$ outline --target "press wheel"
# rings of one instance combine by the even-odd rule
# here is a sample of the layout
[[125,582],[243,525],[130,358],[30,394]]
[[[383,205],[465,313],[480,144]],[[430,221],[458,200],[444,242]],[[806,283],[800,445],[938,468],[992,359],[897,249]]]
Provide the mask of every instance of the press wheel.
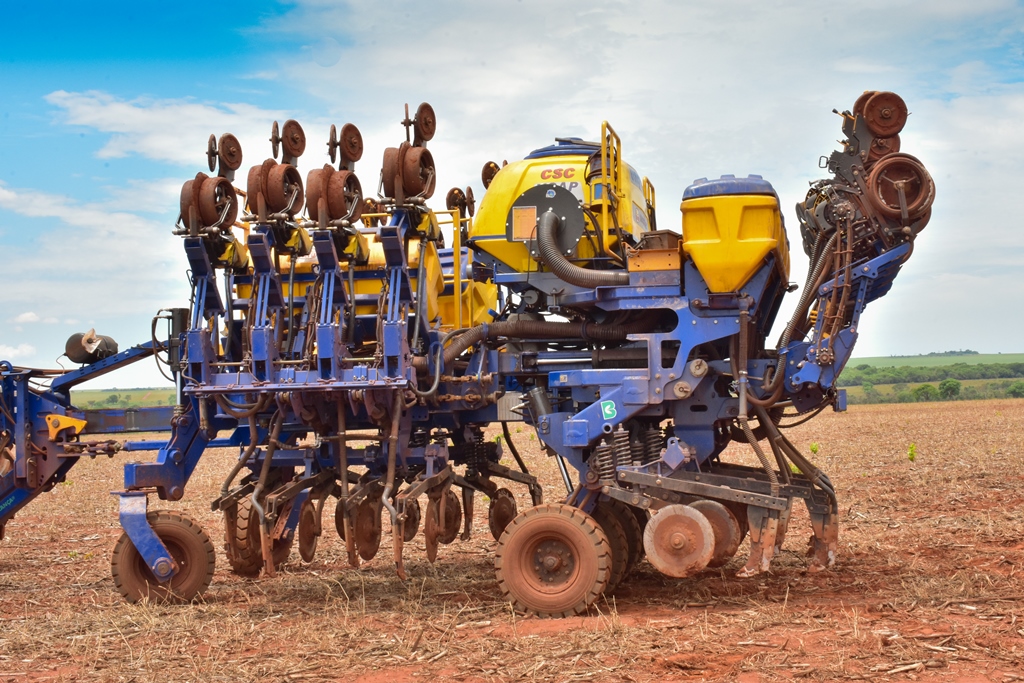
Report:
[[714,547],[711,560],[707,563],[709,567],[719,567],[727,563],[736,553],[743,538],[738,521],[731,511],[720,502],[704,499],[691,503],[690,507],[699,511],[706,517],[714,532]]
[[922,163],[915,157],[902,153],[888,154],[876,163],[869,174],[867,182],[869,190],[868,198],[871,203],[880,213],[891,218],[901,218],[902,212],[898,191],[902,188],[908,219],[913,220],[922,216],[929,210],[934,200],[935,192],[934,182]]
[[606,590],[611,568],[611,552],[607,538],[598,523],[593,518],[577,508],[559,504],[546,504],[527,509],[510,523],[498,543],[495,558],[496,579],[503,594],[517,609],[543,616],[570,616],[584,611]]
[[711,560],[714,548],[714,532],[706,517],[696,509],[685,505],[667,505],[652,516],[644,532],[644,546],[648,559],[655,568],[665,575],[680,578],[692,576],[703,570]]
[[629,548],[625,530],[616,515],[610,509],[599,502],[594,508],[590,514],[601,527],[607,538],[611,552],[611,564],[608,584],[604,592],[609,593],[614,591],[626,575],[629,563]]
[[216,555],[209,537],[196,522],[184,514],[174,511],[152,511],[147,514],[147,521],[170,554],[177,567],[177,572],[165,584],[158,581],[125,531],[114,546],[111,562],[112,575],[118,591],[129,601],[134,603],[145,598],[155,601],[180,603],[189,601],[203,593],[210,585],[214,572]]
[[903,129],[908,117],[908,109],[903,99],[893,92],[883,91],[873,94],[864,104],[863,117],[868,128],[875,137],[890,137],[896,135]]
[[488,527],[495,540],[499,540],[502,534],[509,524],[518,514],[516,501],[512,493],[508,489],[499,488],[490,497],[488,512]]

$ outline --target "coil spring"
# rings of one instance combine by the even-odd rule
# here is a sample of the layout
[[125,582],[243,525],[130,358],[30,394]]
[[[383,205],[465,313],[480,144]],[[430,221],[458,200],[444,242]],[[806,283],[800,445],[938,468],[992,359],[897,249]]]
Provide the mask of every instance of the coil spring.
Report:
[[608,444],[601,444],[595,448],[591,456],[592,463],[591,468],[598,474],[599,478],[602,482],[614,482],[616,473],[615,450],[613,446]]
[[645,464],[645,452],[644,443],[639,439],[633,439],[630,444],[631,456],[631,464],[634,466],[639,466]]
[[482,433],[476,433],[467,457],[467,475],[471,476],[482,472],[486,472],[489,468],[487,463],[486,446]]
[[643,435],[644,464],[649,464],[660,459],[665,443],[665,438],[664,433],[659,427],[654,427],[645,431]]
[[614,459],[616,466],[627,466],[631,464],[632,456],[632,451],[629,432],[624,429],[620,426],[612,435],[612,444],[614,451]]

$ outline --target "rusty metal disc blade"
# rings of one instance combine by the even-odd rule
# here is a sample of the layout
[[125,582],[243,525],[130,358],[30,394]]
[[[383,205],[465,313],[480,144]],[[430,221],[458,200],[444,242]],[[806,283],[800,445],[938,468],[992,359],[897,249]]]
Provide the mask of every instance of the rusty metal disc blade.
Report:
[[217,147],[217,151],[221,166],[232,171],[240,168],[243,158],[241,145],[237,138],[233,134],[227,133],[220,137]]
[[345,507],[344,502],[339,498],[335,508],[335,525],[336,531],[340,539],[344,541],[345,539],[344,521]]
[[441,523],[441,527],[438,539],[443,544],[449,544],[457,538],[462,525],[463,514],[461,503],[457,494],[449,488],[445,493],[444,518]]
[[316,513],[317,509],[314,501],[307,498],[300,509],[297,533],[299,554],[304,562],[313,562],[318,542]]
[[303,130],[301,126],[297,121],[289,119],[285,123],[282,129],[281,141],[285,156],[296,157],[301,156],[305,149],[306,143],[306,138]]
[[363,560],[368,561],[374,557],[379,549],[382,535],[382,530],[380,508],[376,500],[367,497],[357,507],[355,517],[354,534],[359,555]]
[[462,209],[465,205],[465,196],[461,188],[453,187],[448,192],[446,195],[446,208],[449,210]]
[[296,168],[288,164],[278,164],[270,169],[267,180],[266,200],[271,211],[276,212],[286,212],[291,216],[301,211],[304,205],[304,194],[301,176]]
[[209,171],[213,172],[216,170],[218,153],[216,136],[212,133],[208,140],[207,154]]
[[257,197],[263,190],[262,178],[263,174],[263,167],[261,164],[250,167],[247,177],[246,191],[247,211],[254,214],[258,212]]
[[234,224],[237,213],[237,197],[232,183],[223,177],[212,177],[204,180],[200,189],[199,202],[199,212],[204,225],[210,226],[218,223],[223,215],[222,226],[229,227]]
[[487,161],[484,165],[481,172],[481,177],[482,183],[485,189],[488,189],[494,177],[500,170],[500,168],[496,162],[492,161]]
[[417,138],[423,141],[428,141],[432,139],[436,131],[436,117],[432,106],[425,102],[420,104],[416,111],[414,124]]
[[360,160],[362,156],[364,148],[361,133],[355,125],[347,122],[342,128],[340,134],[340,149],[342,160],[350,162],[356,162]]
[[476,203],[472,187],[467,186],[465,191],[467,215],[472,218],[475,214],[475,207]]
[[429,562],[433,563],[436,559],[438,547],[438,539],[440,531],[439,516],[440,508],[439,503],[439,499],[431,497],[428,500],[424,522],[424,538],[427,558]]
[[[332,220],[347,218],[356,221],[362,212],[363,201],[361,185],[355,174],[349,171],[338,171],[332,174],[327,184],[327,201],[329,213]],[[353,215],[349,216],[350,210]]]
[[886,91],[876,93],[869,98],[864,106],[864,118],[869,130],[877,137],[890,137],[899,133],[903,128],[907,120],[908,112],[905,102],[899,95]]
[[711,559],[707,565],[711,567],[718,567],[727,563],[737,553],[742,537],[739,524],[732,512],[720,502],[705,499],[693,502],[689,505],[703,514],[711,525],[714,535],[714,547]]
[[415,537],[418,531],[421,519],[421,507],[419,501],[415,499],[407,500],[405,508],[406,516],[403,528],[403,538],[404,542],[411,542]]
[[507,488],[498,488],[491,497],[488,509],[488,525],[490,532],[495,540],[499,540],[509,524],[518,514],[517,505],[513,494]]
[[275,159],[279,156],[281,139],[278,122],[275,120],[272,125],[272,130],[270,140],[272,147],[272,155]]
[[922,163],[911,155],[900,153],[888,155],[876,163],[869,174],[867,182],[869,190],[868,198],[872,205],[882,214],[891,218],[900,218],[904,207],[901,204],[900,195],[902,191],[904,205],[909,219],[913,220],[925,214],[931,206],[935,195],[934,182]]
[[183,224],[187,225],[189,214],[189,208],[192,204],[192,188],[195,180],[189,180],[183,183],[180,193],[179,206],[180,214]]
[[658,511],[649,521],[644,533],[644,546],[648,559],[655,568],[665,575],[680,578],[692,576],[704,569],[712,557],[714,546],[714,532],[706,517],[691,507],[683,505],[668,505]]

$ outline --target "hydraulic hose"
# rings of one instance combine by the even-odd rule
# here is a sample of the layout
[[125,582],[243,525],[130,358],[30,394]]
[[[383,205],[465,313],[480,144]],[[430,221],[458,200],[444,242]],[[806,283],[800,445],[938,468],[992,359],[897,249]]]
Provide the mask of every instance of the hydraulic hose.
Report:
[[243,451],[227,477],[222,484],[220,492],[221,497],[227,495],[231,484],[243,466],[253,454],[258,445],[258,428],[254,412],[249,418],[250,441]]
[[759,444],[748,423],[748,390],[747,365],[747,349],[748,345],[747,332],[749,314],[745,307],[740,310],[739,353],[738,363],[739,371],[738,376],[739,410],[738,419],[740,426],[770,481],[772,497],[778,497],[780,488],[777,474]]
[[571,263],[560,251],[556,238],[561,225],[561,219],[550,209],[539,217],[537,228],[537,239],[539,255],[544,264],[558,277],[567,283],[587,288],[594,288],[600,286],[621,286],[629,284],[629,274],[623,271],[599,271],[582,268]]

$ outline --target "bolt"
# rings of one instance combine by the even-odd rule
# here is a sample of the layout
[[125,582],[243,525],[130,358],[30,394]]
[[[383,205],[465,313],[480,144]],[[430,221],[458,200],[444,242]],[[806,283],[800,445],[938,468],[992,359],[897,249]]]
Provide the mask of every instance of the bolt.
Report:
[[154,569],[154,573],[158,576],[167,576],[171,574],[172,570],[172,565],[169,559],[165,558],[161,558],[157,560]]
[[680,550],[686,547],[687,543],[685,536],[681,533],[677,533],[672,534],[670,538],[670,543],[673,549]]

